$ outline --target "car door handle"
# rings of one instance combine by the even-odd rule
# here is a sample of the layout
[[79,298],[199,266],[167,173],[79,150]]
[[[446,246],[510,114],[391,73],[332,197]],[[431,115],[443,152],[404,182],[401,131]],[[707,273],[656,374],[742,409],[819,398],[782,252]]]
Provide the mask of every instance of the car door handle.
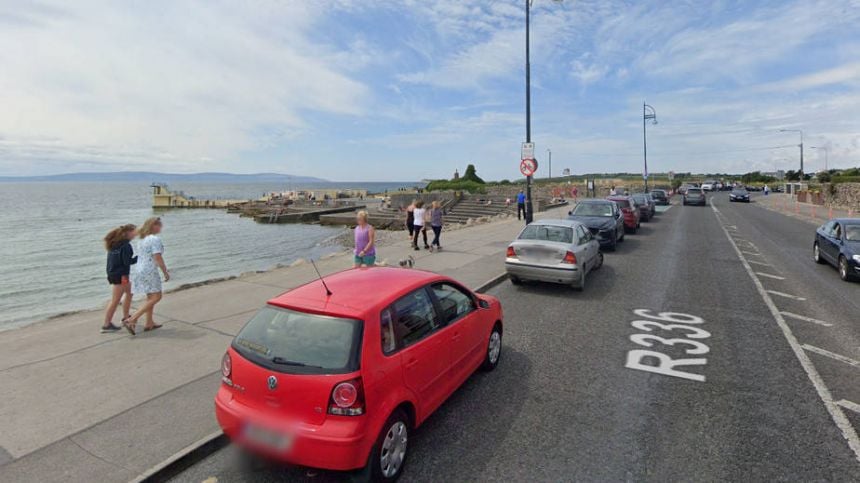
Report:
[[418,361],[417,359],[412,359],[408,361],[407,361],[405,365],[406,370],[407,369],[410,369],[416,365],[417,365]]
[[459,333],[458,332],[454,332],[452,336],[452,341],[458,341],[460,338],[461,337]]

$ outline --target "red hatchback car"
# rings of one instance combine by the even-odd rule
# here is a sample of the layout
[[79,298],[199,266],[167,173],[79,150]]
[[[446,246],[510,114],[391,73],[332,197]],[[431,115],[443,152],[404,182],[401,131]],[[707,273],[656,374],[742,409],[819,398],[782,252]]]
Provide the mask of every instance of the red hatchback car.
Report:
[[641,215],[640,210],[633,198],[629,196],[622,196],[609,196],[607,199],[616,203],[621,210],[624,221],[625,229],[627,233],[636,233],[640,225],[640,219]]
[[236,443],[266,457],[304,466],[336,470],[364,469],[374,481],[393,481],[401,474],[407,454],[409,431],[423,423],[477,368],[492,370],[498,363],[501,351],[502,309],[496,297],[473,293],[452,279],[422,270],[375,267],[346,270],[297,288],[269,301],[240,331],[222,359],[222,384],[215,398],[216,416],[225,433]]

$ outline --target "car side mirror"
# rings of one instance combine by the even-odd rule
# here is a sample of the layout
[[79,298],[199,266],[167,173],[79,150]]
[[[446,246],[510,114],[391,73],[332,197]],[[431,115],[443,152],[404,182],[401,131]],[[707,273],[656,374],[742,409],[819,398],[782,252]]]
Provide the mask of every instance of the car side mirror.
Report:
[[490,308],[490,303],[485,300],[481,299],[479,299],[478,304],[482,309],[486,309]]

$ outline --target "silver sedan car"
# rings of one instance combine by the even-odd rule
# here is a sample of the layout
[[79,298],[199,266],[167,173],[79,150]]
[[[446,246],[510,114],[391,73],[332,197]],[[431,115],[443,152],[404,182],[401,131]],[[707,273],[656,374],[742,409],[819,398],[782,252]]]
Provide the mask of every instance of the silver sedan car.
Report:
[[523,280],[532,280],[570,285],[577,290],[584,290],[587,274],[603,265],[603,256],[598,243],[585,225],[573,220],[548,219],[534,222],[526,226],[507,249],[505,265],[507,273],[513,284],[519,284]]

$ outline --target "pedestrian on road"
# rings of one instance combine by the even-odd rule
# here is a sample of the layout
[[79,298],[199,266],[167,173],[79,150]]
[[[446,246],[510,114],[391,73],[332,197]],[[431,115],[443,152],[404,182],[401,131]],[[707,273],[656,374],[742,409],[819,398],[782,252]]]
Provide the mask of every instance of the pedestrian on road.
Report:
[[768,195],[770,190],[769,186],[765,184],[763,190],[765,196],[767,196]]
[[617,191],[615,187],[616,186],[612,186],[610,190],[610,196],[615,196],[617,195]]
[[112,333],[118,331],[122,328],[113,324],[112,320],[118,305],[122,302],[123,316],[122,321],[124,322],[129,318],[132,294],[129,279],[131,265],[135,264],[138,258],[134,256],[131,240],[137,235],[135,224],[126,224],[111,230],[104,238],[105,247],[107,251],[107,264],[106,269],[108,282],[112,290],[112,296],[106,310],[103,324],[100,333]]
[[414,222],[414,232],[412,246],[415,251],[419,250],[418,243],[419,235],[423,233],[424,249],[429,249],[428,239],[426,230],[425,219],[426,209],[423,207],[425,203],[421,200],[417,200],[414,204],[413,216]]
[[439,201],[433,201],[430,213],[430,224],[434,234],[434,237],[431,243],[431,247],[435,247],[438,251],[442,248],[440,244],[440,235],[442,230],[443,220],[443,212]]
[[525,203],[526,201],[526,197],[523,190],[520,190],[517,196],[517,206],[518,220],[526,216],[526,207]]
[[575,203],[577,202],[578,194],[578,188],[575,186],[574,186],[571,191],[571,193]]
[[375,228],[368,223],[368,214],[366,210],[362,210],[357,213],[356,218],[357,224],[354,230],[354,238],[355,242],[354,255],[354,269],[363,266],[371,266],[375,265],[376,254],[375,245]]
[[409,239],[412,240],[414,231],[414,212],[416,201],[417,200],[413,200],[411,204],[406,208],[407,219],[406,220],[406,225],[409,235]]
[[160,218],[154,217],[146,220],[139,230],[141,241],[138,246],[138,262],[133,270],[131,278],[133,295],[146,294],[146,301],[123,325],[131,334],[135,336],[136,323],[142,316],[146,316],[144,331],[155,330],[163,326],[154,322],[153,315],[154,307],[162,298],[162,279],[159,273],[159,268],[163,275],[164,282],[169,281],[170,276],[163,258],[163,244],[159,236],[164,226]]

